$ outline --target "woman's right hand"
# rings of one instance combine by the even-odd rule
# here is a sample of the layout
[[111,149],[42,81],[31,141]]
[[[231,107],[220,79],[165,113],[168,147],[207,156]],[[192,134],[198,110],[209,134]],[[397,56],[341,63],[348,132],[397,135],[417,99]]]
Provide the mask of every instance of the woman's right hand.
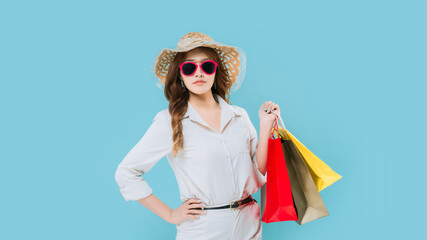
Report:
[[[190,218],[194,219],[198,219],[200,214],[206,215],[206,211],[203,210],[205,206],[199,199],[194,199],[194,198],[188,200],[175,209],[172,209],[169,217],[168,222],[174,224],[179,224]],[[201,210],[191,209],[193,208],[202,208]]]

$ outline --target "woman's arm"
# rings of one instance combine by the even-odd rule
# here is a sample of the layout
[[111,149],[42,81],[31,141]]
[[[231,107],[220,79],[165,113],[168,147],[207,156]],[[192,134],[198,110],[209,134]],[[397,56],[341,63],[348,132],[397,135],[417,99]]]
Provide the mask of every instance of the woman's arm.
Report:
[[[151,194],[147,197],[142,199],[138,199],[137,201],[168,222],[174,224],[179,224],[186,220],[190,218],[194,219],[198,218],[200,214],[205,215],[207,213],[203,210],[205,205],[198,199],[189,199],[185,202],[181,204],[178,208],[172,209],[164,203],[153,194]],[[191,208],[202,208],[202,210],[194,210]]]
[[256,159],[259,171],[264,175],[265,175],[266,171],[267,155],[268,145],[268,140],[270,137],[271,128],[272,126],[270,122],[261,121],[260,124],[260,128],[259,139],[256,154]]
[[[259,110],[260,124],[260,130],[258,144],[256,154],[256,159],[259,171],[265,176],[266,170],[267,157],[268,145],[268,140],[270,137],[271,130],[276,116],[268,111],[270,109],[280,116],[280,109],[278,105],[270,101],[267,101],[261,105]],[[266,108],[267,112],[263,109]]]
[[170,222],[170,218],[172,210],[171,208],[153,194],[148,195],[150,196],[140,199],[136,200],[157,215],[163,219],[168,222]]
[[178,208],[172,209],[154,195],[151,188],[142,176],[147,172],[162,158],[171,152],[172,146],[171,129],[169,125],[167,117],[163,114],[160,111],[154,118],[152,123],[144,135],[125,157],[117,168],[115,178],[122,194],[126,201],[137,201],[168,222],[174,224],[178,224],[189,218],[196,218],[201,214],[205,214],[203,210],[194,210],[190,208],[204,208],[203,204],[196,199],[189,199]]
[[171,131],[169,128],[167,119],[160,111],[154,118],[152,123],[144,135],[132,149],[128,153],[117,167],[115,175],[115,179],[123,196],[126,201],[138,200],[149,196],[153,192],[151,188],[142,176],[151,169],[158,161],[171,152],[172,146]]

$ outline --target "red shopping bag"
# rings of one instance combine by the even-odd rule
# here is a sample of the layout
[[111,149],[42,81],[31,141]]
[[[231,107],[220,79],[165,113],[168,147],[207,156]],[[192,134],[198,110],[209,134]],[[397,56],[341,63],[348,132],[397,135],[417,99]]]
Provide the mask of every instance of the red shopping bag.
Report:
[[262,217],[262,221],[266,223],[282,221],[296,221],[298,218],[294,203],[290,181],[280,138],[278,130],[277,117],[274,125],[274,129],[277,134],[277,138],[274,138],[273,131],[268,141],[267,166],[267,176],[265,200],[265,204]]

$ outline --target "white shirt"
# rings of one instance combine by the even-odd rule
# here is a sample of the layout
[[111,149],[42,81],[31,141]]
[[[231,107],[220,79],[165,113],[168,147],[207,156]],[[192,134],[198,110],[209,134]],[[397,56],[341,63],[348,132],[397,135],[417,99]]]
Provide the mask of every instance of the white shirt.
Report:
[[172,153],[172,136],[171,117],[167,109],[162,110],[156,114],[150,127],[136,145],[132,148],[119,165],[116,171],[115,178],[122,194],[126,201],[137,200],[148,196],[154,192],[145,179],[141,176],[148,171],[161,159],[166,156],[175,174],[180,192],[180,198],[183,203],[190,198],[197,198],[203,201],[209,207],[231,204],[230,202],[240,200],[257,191],[259,187],[266,183],[266,175],[262,175],[258,168],[256,160],[257,133],[246,111],[241,107],[229,104],[217,94],[221,110],[221,128],[220,132],[209,126],[201,117],[188,101],[187,111],[182,120],[184,143],[184,150],[180,150],[175,158]]

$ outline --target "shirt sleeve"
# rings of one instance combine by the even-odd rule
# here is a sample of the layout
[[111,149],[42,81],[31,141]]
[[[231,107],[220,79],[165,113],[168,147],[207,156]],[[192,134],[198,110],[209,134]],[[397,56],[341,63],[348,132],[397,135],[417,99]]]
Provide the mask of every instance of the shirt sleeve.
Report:
[[127,154],[118,166],[115,175],[115,179],[120,189],[120,191],[126,201],[142,199],[152,194],[152,190],[143,177],[140,177],[151,169],[158,161],[171,152],[173,143],[171,136],[171,130],[165,115],[160,112],[154,117],[151,125],[140,140],[137,143]]
[[258,166],[256,159],[256,154],[258,142],[258,139],[257,132],[250,119],[248,114],[245,109],[244,111],[245,119],[246,119],[248,126],[249,124],[250,139],[251,157],[256,176],[258,184],[258,188],[262,187],[266,182],[267,180],[267,173],[264,175],[259,171]]

